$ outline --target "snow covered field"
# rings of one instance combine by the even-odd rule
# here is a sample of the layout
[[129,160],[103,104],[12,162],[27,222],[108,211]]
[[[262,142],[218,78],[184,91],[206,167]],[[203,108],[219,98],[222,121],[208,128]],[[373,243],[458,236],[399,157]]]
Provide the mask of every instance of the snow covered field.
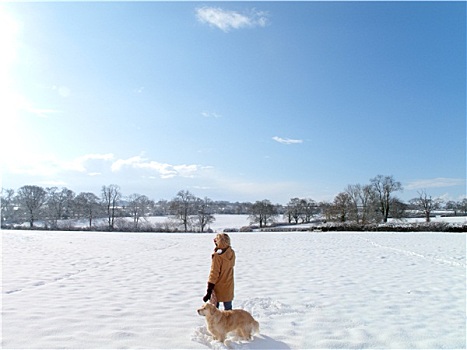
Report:
[[[249,215],[240,215],[220,214],[216,214],[214,222],[208,225],[206,229],[211,229],[214,231],[220,231],[233,228],[235,229],[239,229],[244,226],[249,226],[250,224]],[[157,217],[142,218],[153,224],[157,223],[161,224],[171,220],[174,221],[168,217],[161,216]]]
[[[466,234],[428,233],[231,233],[232,245],[237,255],[235,308],[245,308],[260,322],[261,333],[251,342],[230,341],[227,347],[241,349],[380,348],[466,348]],[[222,343],[211,341],[203,320],[195,311],[202,303],[213,245],[213,234],[153,234],[28,231],[14,231],[2,230],[2,348],[11,348],[158,349],[227,348]]]

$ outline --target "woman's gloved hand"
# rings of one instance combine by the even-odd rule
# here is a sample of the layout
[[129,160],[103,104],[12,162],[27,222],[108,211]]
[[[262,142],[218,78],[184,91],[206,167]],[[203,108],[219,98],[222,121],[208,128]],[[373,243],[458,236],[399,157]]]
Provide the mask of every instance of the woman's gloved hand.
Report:
[[208,302],[210,300],[212,293],[213,290],[215,285],[213,283],[209,283],[208,281],[207,288],[207,292],[203,299],[204,302]]

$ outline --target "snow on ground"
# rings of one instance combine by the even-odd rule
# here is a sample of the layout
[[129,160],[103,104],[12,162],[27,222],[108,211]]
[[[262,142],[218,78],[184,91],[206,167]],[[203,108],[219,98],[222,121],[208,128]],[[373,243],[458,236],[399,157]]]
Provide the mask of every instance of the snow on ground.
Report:
[[210,265],[213,234],[155,234],[29,231],[14,231],[2,230],[3,259],[2,272],[2,348],[93,349],[208,349],[235,349],[396,348],[450,349],[466,347],[466,234],[437,233],[231,233],[232,243],[237,255],[235,307],[249,310],[260,323],[260,335],[250,342],[241,342],[231,339],[225,344],[213,341],[196,309],[201,306]]
[[[240,229],[241,227],[250,225],[249,215],[214,214],[215,220],[205,228],[205,232],[209,229],[216,231],[220,231],[228,229]],[[174,231],[175,227],[182,231],[183,227],[180,223],[180,221],[172,217],[166,216],[152,216],[150,217],[144,217],[140,218],[139,226],[144,228],[144,224],[159,225],[163,228],[166,226]],[[71,219],[69,220],[60,220],[58,223],[60,227],[77,227],[85,229],[89,228],[89,222],[85,219]],[[107,218],[99,218],[93,220],[93,225],[105,227],[107,226]],[[122,220],[128,224],[133,222],[132,217],[126,217],[122,218],[117,218],[117,227],[119,221]],[[44,222],[37,221],[33,224],[37,227],[44,227]],[[29,222],[25,222],[20,226],[24,228],[29,228]]]
[[[215,219],[213,223],[209,224],[206,230],[210,228],[211,230],[215,231],[221,231],[227,229],[239,229],[244,226],[249,226],[250,224],[249,215],[241,215],[219,214],[214,215]],[[158,223],[163,225],[165,222],[172,221],[172,222],[175,220],[168,217],[162,216],[158,216],[160,217],[154,216],[156,217],[143,218],[154,224]]]
[[[456,223],[466,223],[467,221],[467,217],[465,216],[449,217],[435,216],[437,217],[431,217],[430,220],[432,222]],[[420,223],[425,223],[427,219],[423,218],[405,218],[401,219],[389,219],[388,222],[395,222]]]
[[[206,232],[209,228],[215,232],[231,229],[238,230],[243,227],[252,225],[249,215],[215,214],[214,216],[215,220],[205,228]],[[166,228],[173,231],[174,229],[183,230],[183,226],[181,225],[179,220],[169,216],[152,216],[150,217],[144,217],[140,218],[139,227],[143,227],[147,224],[153,225],[158,225],[162,228]],[[86,230],[89,226],[89,222],[85,219],[71,219],[69,220],[60,220],[58,223],[59,227],[65,228],[68,227],[80,227]],[[431,218],[431,222],[444,222],[450,224],[465,224],[467,221],[467,216],[447,217],[438,216]],[[304,223],[285,225],[282,217],[278,217],[278,223],[282,224],[281,228],[308,228],[316,226],[316,223]],[[406,223],[425,223],[425,218],[415,218],[393,219],[389,218],[388,222],[401,224]],[[93,220],[93,226],[107,227],[107,218],[99,218]],[[132,217],[116,218],[118,228],[120,221],[124,221],[130,228],[133,221]],[[38,221],[33,224],[37,227],[44,227],[44,222]],[[29,222],[25,222],[20,226],[24,228],[29,228]],[[320,221],[320,216],[315,219]]]

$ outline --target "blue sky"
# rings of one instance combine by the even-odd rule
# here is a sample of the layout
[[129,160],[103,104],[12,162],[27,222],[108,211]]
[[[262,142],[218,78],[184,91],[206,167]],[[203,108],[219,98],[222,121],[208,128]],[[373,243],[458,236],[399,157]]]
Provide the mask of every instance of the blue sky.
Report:
[[284,205],[293,197],[330,201],[349,184],[366,184],[378,174],[391,175],[405,187],[398,197],[409,201],[422,189],[434,197],[458,200],[466,194],[466,2],[107,2],[0,3],[1,42],[2,50],[0,81],[2,125],[2,187],[17,189],[24,185],[68,187],[76,192],[89,191],[99,194],[102,185],[119,184],[124,195],[139,193],[156,200],[173,198],[180,189],[215,200],[248,201],[267,199]]

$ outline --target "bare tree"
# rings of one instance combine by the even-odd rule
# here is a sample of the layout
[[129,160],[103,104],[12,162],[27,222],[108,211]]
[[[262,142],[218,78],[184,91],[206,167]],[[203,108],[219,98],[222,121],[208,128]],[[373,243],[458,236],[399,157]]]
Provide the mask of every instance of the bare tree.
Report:
[[84,216],[89,222],[89,228],[92,228],[93,219],[99,215],[102,212],[100,203],[99,202],[99,197],[92,193],[88,192],[82,192],[77,195],[74,201],[75,205],[75,209],[78,214]]
[[454,201],[450,200],[452,201],[447,201],[445,205],[445,209],[448,210],[452,210],[454,212],[454,216],[457,216],[457,213],[461,206],[459,202]]
[[311,199],[307,198],[309,199],[302,199],[301,202],[302,211],[301,216],[302,223],[306,223],[310,222],[313,216],[317,211],[317,205],[315,201]]
[[289,224],[293,219],[297,225],[299,220],[303,223],[310,222],[312,217],[317,211],[317,205],[315,201],[311,199],[306,199],[292,198],[287,205],[284,216],[287,217]]
[[170,202],[166,200],[159,200],[158,202],[154,203],[153,210],[153,214],[162,216],[169,215],[170,213]]
[[133,218],[134,227],[137,231],[140,219],[140,218],[145,216],[149,211],[149,209],[153,203],[147,196],[138,194],[133,194],[128,197],[128,208]]
[[351,211],[351,199],[348,193],[344,192],[341,192],[334,198],[333,207],[334,214],[338,219],[341,222],[345,222],[349,219],[349,215]]
[[212,205],[213,201],[206,197],[203,199],[197,198],[196,201],[196,206],[197,224],[199,225],[201,233],[205,231],[206,226],[214,222],[215,218],[213,214],[212,213]]
[[410,200],[410,203],[416,208],[424,213],[426,222],[430,222],[430,216],[433,210],[439,209],[441,205],[442,201],[442,200],[438,198],[434,199],[431,196],[427,195],[426,190],[421,190],[423,191],[418,191],[419,197]]
[[170,210],[172,214],[181,222],[184,227],[184,231],[188,233],[188,229],[191,225],[191,217],[195,212],[195,208],[196,198],[193,194],[188,191],[182,191],[184,190],[178,192],[176,197],[170,202]]
[[389,176],[377,175],[376,177],[370,180],[372,187],[375,192],[379,205],[379,209],[381,213],[383,221],[386,223],[388,219],[391,207],[392,200],[392,196],[393,192],[400,191],[403,189],[401,183],[394,180],[393,176]]
[[375,213],[375,193],[371,185],[363,185],[358,184],[354,185],[349,185],[345,191],[349,196],[350,201],[349,206],[349,213],[350,217],[358,223],[365,224],[375,219],[374,211]]
[[1,226],[2,226],[6,223],[8,223],[14,221],[15,217],[15,191],[12,189],[6,189],[2,188],[1,193],[0,204],[1,202]]
[[345,190],[346,195],[347,193],[349,204],[348,202],[349,216],[353,219],[358,223],[360,223],[361,214],[360,211],[361,206],[360,199],[362,188],[363,187],[359,184],[355,185],[348,185],[346,189]]
[[464,198],[463,200],[459,202],[460,208],[464,214],[465,215],[467,215],[467,198]]
[[460,212],[464,215],[466,215],[467,213],[467,198],[465,198],[459,201],[449,201],[445,204],[445,208],[448,210],[452,210],[454,212],[454,216],[458,216],[458,212]]
[[42,187],[36,186],[22,186],[18,191],[17,198],[18,196],[18,202],[22,210],[24,210],[27,216],[31,228],[33,227],[36,220],[40,218],[41,210],[46,202],[47,197],[47,193]]
[[398,198],[394,197],[391,202],[391,217],[397,219],[402,219],[405,215],[408,208],[408,205],[403,202]]
[[59,191],[57,187],[46,188],[47,194],[47,209],[49,216],[49,218],[52,222],[52,227],[57,227],[58,223],[57,221],[68,217],[70,213],[72,204],[75,196],[74,192],[66,188],[63,188]]
[[291,223],[293,219],[294,222],[295,220],[295,224],[298,224],[299,219],[301,215],[301,200],[298,198],[292,198],[287,205],[286,209],[286,213],[285,213],[288,219],[288,222]]
[[260,228],[267,226],[268,222],[272,223],[277,215],[277,210],[275,206],[268,200],[261,200],[263,201],[258,201],[253,204],[251,209],[251,213],[249,217],[251,221],[255,223],[259,223]]
[[327,221],[331,221],[333,217],[333,204],[329,202],[325,201],[321,201],[323,202],[319,202],[318,207],[324,217],[324,221],[327,222]]
[[360,195],[361,213],[361,220],[362,224],[366,224],[370,222],[379,221],[378,209],[377,197],[372,185],[364,185],[361,189]]
[[108,220],[108,226],[109,230],[113,230],[114,228],[115,217],[116,217],[118,207],[117,206],[118,202],[121,198],[121,193],[119,185],[110,184],[112,185],[102,187],[101,197],[103,204],[105,207]]

